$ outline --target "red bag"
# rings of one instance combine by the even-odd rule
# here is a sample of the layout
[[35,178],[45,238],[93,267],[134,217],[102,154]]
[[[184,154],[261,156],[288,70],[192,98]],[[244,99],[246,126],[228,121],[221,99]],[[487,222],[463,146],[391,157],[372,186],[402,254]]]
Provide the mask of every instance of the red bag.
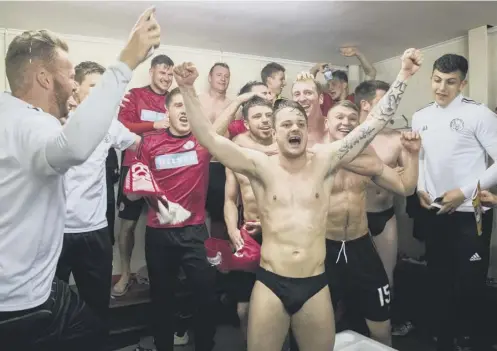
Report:
[[123,194],[132,194],[146,196],[158,196],[162,194],[160,189],[153,177],[148,166],[140,162],[134,162],[130,167],[125,178],[123,188]]
[[240,271],[255,272],[260,263],[260,253],[261,247],[257,241],[251,237],[244,225],[240,229],[240,233],[244,242],[243,247],[234,253],[230,241],[209,237],[204,243],[206,250],[207,259],[210,263],[218,268],[221,272],[236,271]]

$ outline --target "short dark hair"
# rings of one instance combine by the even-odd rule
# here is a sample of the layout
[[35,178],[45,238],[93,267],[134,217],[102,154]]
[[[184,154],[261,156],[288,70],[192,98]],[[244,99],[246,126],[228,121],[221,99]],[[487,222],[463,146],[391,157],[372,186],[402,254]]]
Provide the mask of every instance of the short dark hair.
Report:
[[273,74],[280,72],[286,72],[285,68],[281,65],[275,62],[271,62],[266,65],[261,71],[261,79],[263,83],[267,84],[267,80],[268,78],[273,76]]
[[80,84],[83,82],[86,76],[92,74],[97,73],[102,75],[105,71],[105,68],[101,65],[95,62],[91,61],[86,61],[79,63],[75,68],[75,81]]
[[238,95],[241,95],[247,93],[252,92],[253,87],[258,86],[266,86],[266,84],[262,82],[258,81],[249,81],[241,88]]
[[337,71],[333,71],[332,74],[331,80],[340,80],[340,81],[348,83],[348,76],[346,72],[342,70],[335,70]]
[[468,70],[468,62],[466,58],[460,55],[452,54],[445,54],[436,60],[433,65],[433,71],[437,70],[443,73],[452,73],[458,71],[461,73],[462,80],[465,80]]
[[349,100],[342,100],[333,105],[328,112],[332,111],[333,110],[338,107],[342,107],[350,109],[356,112],[357,113],[361,112],[360,111],[358,106]]
[[168,92],[165,99],[165,103],[166,107],[169,107],[174,96],[182,93],[181,92],[179,88],[180,87],[177,87]]
[[249,119],[248,118],[248,112],[251,107],[258,106],[265,106],[271,109],[272,111],[272,104],[269,100],[262,98],[258,96],[255,96],[243,104],[242,110],[242,114],[245,120]]
[[57,56],[57,50],[69,51],[67,43],[57,35],[47,30],[39,30],[35,31],[26,31],[21,34],[16,36],[9,45],[5,59],[5,64],[6,74],[11,90],[14,94],[19,91],[26,88],[30,81],[26,75],[26,65],[31,62],[38,60],[48,69],[54,69],[53,64]]
[[151,62],[151,68],[155,67],[155,66],[164,64],[165,65],[168,67],[170,67],[174,66],[174,62],[173,61],[169,56],[162,54],[154,57]]
[[273,109],[273,117],[272,121],[273,123],[273,127],[275,127],[276,123],[276,118],[277,114],[281,112],[284,108],[289,108],[296,109],[305,117],[306,123],[308,120],[308,118],[304,108],[297,102],[292,100],[286,99],[280,99],[275,102]]
[[361,101],[364,100],[370,103],[375,99],[377,90],[382,90],[386,92],[390,89],[390,85],[384,81],[378,80],[369,80],[361,83],[357,86],[354,92],[354,102],[360,109]]
[[216,62],[211,68],[209,71],[209,75],[212,75],[213,71],[215,67],[223,67],[229,70],[227,71],[230,71],[229,65],[223,62]]

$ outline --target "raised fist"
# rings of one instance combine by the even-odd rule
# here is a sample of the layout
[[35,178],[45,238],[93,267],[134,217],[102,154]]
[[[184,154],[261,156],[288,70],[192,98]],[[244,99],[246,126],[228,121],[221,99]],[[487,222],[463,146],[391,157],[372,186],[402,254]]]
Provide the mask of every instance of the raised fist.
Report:
[[176,82],[179,87],[192,87],[199,74],[194,64],[190,62],[188,62],[174,67],[173,71]]
[[420,135],[416,132],[402,132],[400,138],[401,143],[404,149],[411,153],[415,153],[420,151],[421,145],[421,140]]
[[358,52],[357,48],[355,47],[344,47],[339,49],[342,55],[346,57],[350,57],[357,56]]
[[418,71],[422,64],[423,60],[423,56],[420,50],[415,49],[411,48],[405,51],[401,59],[402,63],[402,71],[406,74],[410,76],[414,75]]
[[155,18],[155,8],[151,7],[144,12],[139,18],[132,30],[127,43],[120,55],[120,60],[128,65],[130,69],[134,70],[138,65],[144,61],[150,56],[154,49],[159,47],[161,38],[160,27]]

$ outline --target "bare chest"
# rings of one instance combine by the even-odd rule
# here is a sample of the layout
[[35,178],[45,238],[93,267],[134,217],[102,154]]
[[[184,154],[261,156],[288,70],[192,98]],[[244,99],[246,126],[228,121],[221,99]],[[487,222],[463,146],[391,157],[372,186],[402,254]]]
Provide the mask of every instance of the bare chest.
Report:
[[370,178],[363,176],[341,169],[337,171],[337,172],[334,178],[331,194],[337,194],[345,192],[362,193],[365,191],[366,186],[370,179]]
[[381,134],[376,136],[373,140],[371,144],[378,156],[384,163],[391,167],[395,167],[397,166],[401,151],[401,147],[400,140],[398,134]]
[[326,182],[318,181],[316,174],[313,174],[311,167],[307,167],[296,173],[289,173],[276,165],[272,170],[272,178],[264,192],[264,197],[268,203],[275,207],[308,208],[313,207],[321,203],[325,203],[328,196],[326,196]]
[[229,103],[229,99],[221,100],[213,99],[208,96],[206,96],[200,99],[204,113],[209,119],[213,123],[216,119],[224,109]]

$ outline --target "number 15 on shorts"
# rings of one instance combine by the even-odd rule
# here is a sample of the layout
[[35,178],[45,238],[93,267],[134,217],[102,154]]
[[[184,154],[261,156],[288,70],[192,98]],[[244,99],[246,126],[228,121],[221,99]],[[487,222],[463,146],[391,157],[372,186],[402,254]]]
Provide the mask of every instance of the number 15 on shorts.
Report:
[[390,304],[390,295],[389,284],[377,289],[379,296],[380,303],[382,307],[386,305]]

